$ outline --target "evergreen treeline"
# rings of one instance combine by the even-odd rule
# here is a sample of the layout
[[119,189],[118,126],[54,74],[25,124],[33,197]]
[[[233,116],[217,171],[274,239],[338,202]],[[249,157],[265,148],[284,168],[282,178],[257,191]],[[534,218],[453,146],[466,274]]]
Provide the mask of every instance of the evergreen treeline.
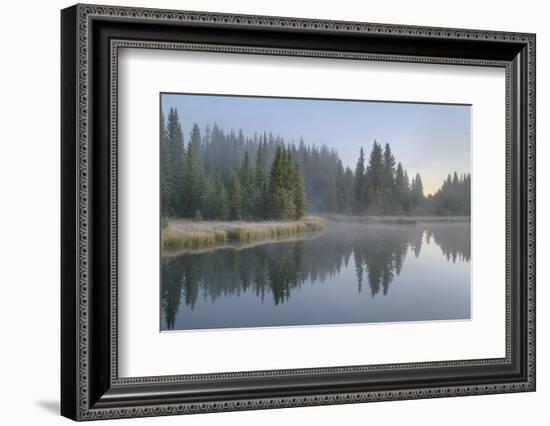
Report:
[[165,123],[161,110],[161,200],[163,216],[191,217],[195,219],[246,220],[278,219],[289,220],[303,217],[306,209],[304,187],[302,175],[290,149],[285,147],[280,139],[268,141],[266,136],[260,141],[257,137],[253,140],[244,138],[242,131],[237,135],[233,132],[227,135],[215,125],[202,136],[197,125],[193,126],[188,144],[184,143],[179,117],[176,109],[171,108]]
[[441,188],[432,196],[428,198],[427,202],[430,209],[437,215],[464,215],[469,216],[471,212],[471,175],[467,174],[459,176],[456,171],[451,179],[450,173],[444,182]]
[[386,143],[383,149],[375,140],[367,163],[363,149],[361,148],[354,175],[354,198],[348,208],[358,214],[409,214],[419,212],[424,205],[425,198],[423,192],[423,185],[419,173],[410,181],[407,172],[399,161],[398,164],[392,153],[390,145]]
[[203,135],[197,125],[193,126],[189,139],[185,143],[177,109],[171,108],[166,119],[161,111],[161,200],[163,217],[171,216],[204,219],[230,220],[299,219],[307,211],[322,213],[368,214],[377,215],[429,214],[446,215],[468,215],[470,211],[470,175],[449,177],[438,192],[425,198],[421,176],[417,174],[411,179],[401,163],[396,161],[389,144],[381,145],[375,141],[368,156],[362,147],[354,170],[348,167],[344,168],[337,152],[324,146],[306,145],[302,139],[297,143],[286,143],[280,136],[266,133],[245,137],[242,131],[225,131],[216,125],[206,128]]

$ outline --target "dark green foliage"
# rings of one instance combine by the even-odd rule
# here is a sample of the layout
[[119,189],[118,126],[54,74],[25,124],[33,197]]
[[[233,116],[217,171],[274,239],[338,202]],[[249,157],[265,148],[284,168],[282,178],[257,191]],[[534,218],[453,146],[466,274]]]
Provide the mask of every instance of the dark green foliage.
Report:
[[397,208],[400,211],[407,213],[410,211],[410,191],[408,178],[407,174],[404,170],[401,163],[399,162],[396,169],[395,178],[394,195]]
[[367,178],[365,166],[365,160],[363,147],[361,147],[360,152],[355,171],[355,183],[353,188],[355,197],[354,204],[356,213],[363,213],[369,201],[368,192]]
[[242,190],[242,214],[245,219],[251,219],[255,216],[256,186],[254,171],[250,162],[248,151],[246,151],[242,165],[239,171],[239,179]]
[[429,197],[428,202],[430,203],[434,213],[438,215],[470,215],[471,209],[471,178],[470,174],[460,176],[455,172],[452,179],[450,173],[442,186],[432,197]]
[[288,154],[288,184],[288,190],[291,192],[294,205],[294,214],[293,219],[301,219],[305,214],[306,206],[306,202],[303,181],[298,165],[293,161],[289,151]]
[[382,149],[380,145],[375,140],[373,146],[370,156],[367,168],[367,175],[370,179],[373,191],[379,193],[382,189],[385,181]]
[[227,194],[224,186],[222,182],[218,177],[215,180],[213,193],[214,197],[211,201],[211,218],[216,219],[223,220],[227,220],[229,217],[229,202]]
[[242,190],[241,185],[237,176],[234,172],[230,177],[229,188],[229,215],[231,220],[242,220]]
[[200,154],[201,142],[201,137],[200,130],[197,124],[194,124],[191,133],[189,143],[189,147],[192,147],[194,152],[198,155]]
[[255,178],[254,208],[255,217],[259,218],[267,216],[267,202],[268,176],[266,166],[266,146],[264,142],[260,142],[256,151]]
[[387,142],[384,149],[383,160],[382,191],[382,209],[384,213],[392,213],[398,211],[398,201],[395,192],[395,176],[396,170],[395,166],[396,162],[394,156],[392,155],[390,146]]
[[183,182],[184,160],[184,145],[183,136],[177,110],[171,107],[166,124],[164,122],[164,116],[161,110],[161,127],[160,131],[161,143],[161,175],[162,195],[161,199],[162,211],[162,216],[183,215],[181,199],[181,187]]
[[201,213],[205,219],[212,219],[217,217],[217,211],[218,195],[216,189],[216,183],[214,179],[205,176],[204,183],[204,192],[201,198]]
[[294,196],[295,212],[295,218],[298,219],[302,218],[305,214],[306,208],[306,202],[304,189],[303,184],[303,180],[300,174],[299,167],[295,164],[293,168],[292,183]]
[[[192,129],[187,146],[184,145],[180,122],[176,109],[171,109],[168,122],[164,124],[164,118],[161,110],[161,174],[163,217],[171,216],[213,219],[228,220],[283,219],[297,219],[304,216],[306,208],[306,199],[303,180],[299,165],[294,160],[290,149],[285,148],[282,139],[266,134],[248,141],[241,130],[237,134],[230,132],[228,136],[215,124],[211,130],[208,126],[202,139],[199,127],[195,124]],[[268,174],[267,164],[272,157],[271,174]],[[255,163],[250,159],[255,155]]]
[[424,204],[425,198],[423,192],[423,186],[421,178],[418,172],[415,177],[412,181],[410,187],[410,195],[411,209],[419,208],[423,207],[423,202]]
[[169,167],[167,166],[168,156],[168,143],[166,129],[166,124],[164,114],[161,107],[160,112],[159,139],[160,141],[160,157],[161,161],[160,172],[160,185],[163,190],[161,194],[161,207],[162,217],[165,218],[169,209],[169,205],[171,198],[168,189],[168,177]]
[[183,206],[182,210],[183,216],[192,216],[196,210],[202,208],[203,198],[205,191],[206,181],[204,173],[199,164],[197,146],[200,145],[200,134],[192,133],[192,138],[187,147],[185,162],[185,166],[183,172],[183,179],[182,194]]
[[298,166],[293,160],[289,149],[279,146],[276,151],[269,178],[269,182],[267,195],[268,197],[269,217],[273,219],[293,220],[302,218],[305,212],[306,204],[302,178]]
[[355,214],[360,215],[398,215],[409,214],[468,215],[470,211],[470,176],[449,176],[438,193],[425,198],[421,177],[417,173],[410,183],[407,172],[394,156],[388,143],[383,146],[375,140],[367,160],[363,147],[361,147],[354,172],[348,167],[344,168],[337,152],[324,146],[306,145],[301,138],[298,144],[286,143],[281,137],[268,133],[246,137],[241,130],[226,132],[216,125],[206,127],[203,137],[198,126],[194,124],[185,145],[177,109],[171,108],[165,121],[163,111],[160,112],[161,186],[162,217],[195,217],[197,210],[206,220],[254,220],[277,219],[293,220],[303,217],[306,212]]
[[339,204],[343,210],[341,212],[348,214],[352,214],[355,200],[354,197],[354,175],[352,170],[348,167],[347,167],[341,179],[339,179],[340,184],[338,192],[340,196],[340,200]]
[[[360,213],[383,214],[396,214],[400,213],[400,202],[396,193],[396,161],[391,151],[390,145],[386,143],[383,151],[381,145],[374,141],[366,170],[363,176],[356,174],[356,211]],[[363,152],[361,148],[358,166],[362,162]]]
[[193,217],[193,221],[201,221],[203,220],[200,210],[196,210],[194,215]]
[[394,156],[392,155],[390,146],[387,142],[384,149],[383,164],[383,184],[384,188],[388,189],[393,190],[394,184],[395,173],[396,171],[395,166],[396,162]]

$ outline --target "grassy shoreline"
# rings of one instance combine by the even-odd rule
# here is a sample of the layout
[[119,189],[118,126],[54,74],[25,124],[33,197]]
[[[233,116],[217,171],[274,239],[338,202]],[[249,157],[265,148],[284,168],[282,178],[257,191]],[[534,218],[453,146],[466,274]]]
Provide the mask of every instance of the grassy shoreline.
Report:
[[247,243],[301,235],[312,232],[317,232],[323,230],[325,226],[325,220],[318,217],[307,217],[297,221],[274,221],[256,222],[234,221],[230,222],[214,221],[205,221],[197,222],[181,219],[174,219],[168,220],[167,226],[162,229],[161,237],[163,250],[200,249],[210,248],[235,243]]

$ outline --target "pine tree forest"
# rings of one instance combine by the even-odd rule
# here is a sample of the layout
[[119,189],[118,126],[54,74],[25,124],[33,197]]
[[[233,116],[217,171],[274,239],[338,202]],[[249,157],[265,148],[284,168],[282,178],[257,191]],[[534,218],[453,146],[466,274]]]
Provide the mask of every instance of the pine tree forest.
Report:
[[246,135],[241,131],[223,129],[214,124],[201,130],[195,123],[189,135],[184,135],[177,110],[171,107],[166,118],[160,111],[161,171],[161,205],[163,218],[178,217],[199,220],[245,220],[249,221],[301,219],[306,213],[334,213],[352,215],[415,215],[470,216],[470,198],[471,176],[451,171],[436,194],[425,196],[421,175],[409,176],[405,167],[393,154],[389,143],[381,144],[375,141],[372,145],[360,148],[354,169],[344,167],[336,151],[325,146],[308,145],[303,139],[288,142],[270,132]]

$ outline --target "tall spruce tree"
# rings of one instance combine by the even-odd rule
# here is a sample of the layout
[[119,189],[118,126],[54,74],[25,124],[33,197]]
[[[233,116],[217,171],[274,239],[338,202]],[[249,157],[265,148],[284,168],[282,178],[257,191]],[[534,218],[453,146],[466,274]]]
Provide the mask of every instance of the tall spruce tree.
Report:
[[258,218],[263,218],[266,214],[266,203],[268,182],[268,178],[266,168],[266,148],[264,142],[259,142],[256,152],[255,171],[255,191],[254,204],[255,216]]
[[395,176],[395,193],[396,201],[399,207],[399,211],[408,212],[409,208],[409,193],[408,178],[400,161],[397,165]]
[[229,184],[229,213],[230,219],[235,220],[242,220],[242,190],[241,185],[239,179],[235,173],[232,173],[230,177]]
[[383,157],[383,185],[384,189],[389,191],[393,190],[394,183],[395,177],[395,168],[396,162],[391,150],[389,143],[386,143],[385,145]]
[[367,201],[365,195],[366,195],[365,164],[365,160],[363,146],[360,149],[360,154],[356,165],[355,172],[354,188],[356,212],[361,213],[365,210]]
[[170,209],[173,196],[168,186],[169,162],[170,162],[169,155],[169,142],[167,136],[165,119],[162,107],[160,108],[159,127],[160,153],[160,176],[161,198],[161,217],[165,218],[170,215]]
[[250,160],[248,151],[245,151],[243,161],[239,172],[239,176],[242,192],[242,214],[245,219],[250,219],[254,217],[255,197],[255,183],[254,172]]
[[167,207],[167,215],[183,216],[183,203],[181,190],[183,182],[184,160],[184,143],[182,130],[177,109],[170,108],[167,120],[165,133],[166,141],[166,150],[165,148],[166,159],[165,163],[166,171],[165,177],[166,181]]
[[204,207],[207,181],[206,176],[199,162],[199,150],[201,143],[200,131],[195,124],[191,133],[190,140],[187,146],[185,161],[185,165],[183,173],[183,192],[182,196],[183,204],[183,216],[192,217],[196,214],[197,210],[201,211]]
[[424,201],[423,184],[421,179],[420,174],[417,173],[414,178],[411,185],[411,196],[412,206],[417,208],[421,206],[422,202]]
[[381,146],[380,146],[375,139],[369,159],[366,175],[369,196],[369,205],[372,212],[378,214],[380,213],[383,207],[383,194],[384,174],[383,155]]
[[352,170],[347,166],[344,172],[341,188],[340,191],[342,195],[343,199],[341,205],[341,212],[350,215],[353,213],[354,205],[354,175]]
[[197,162],[200,155],[201,151],[201,135],[200,130],[197,124],[195,123],[192,128],[189,141],[189,145],[193,147],[194,152],[197,157]]
[[204,191],[201,202],[201,210],[200,208],[201,216],[205,219],[213,219],[216,217],[216,213],[217,195],[215,185],[215,179],[208,176],[204,175]]
[[282,217],[284,213],[284,185],[283,187],[284,179],[284,162],[282,148],[279,146],[276,151],[274,160],[273,161],[269,178],[268,201],[268,205],[270,214],[273,219],[277,219]]
[[406,190],[406,194],[407,194],[405,199],[406,201],[406,210],[407,214],[410,210],[410,202],[411,195],[410,184],[410,180],[407,172],[405,169],[404,174],[404,183]]
[[214,181],[214,189],[215,199],[212,200],[212,218],[220,220],[227,220],[229,217],[229,205],[227,193],[224,186],[222,181],[217,176]]
[[291,188],[293,192],[293,198],[295,209],[295,213],[293,218],[298,220],[302,218],[305,214],[306,208],[306,201],[303,183],[303,180],[298,166],[295,162],[291,167],[291,172],[292,172],[290,177],[291,181]]
[[277,219],[290,220],[302,217],[305,212],[306,202],[303,187],[303,183],[298,166],[293,160],[289,149],[278,146],[274,158],[269,179],[268,193],[270,214],[273,219]]
[[367,169],[367,173],[370,177],[371,181],[374,191],[380,192],[383,186],[384,180],[384,170],[382,149],[375,139],[369,160]]
[[382,193],[383,211],[386,213],[390,213],[395,212],[398,208],[398,202],[395,193],[395,166],[396,162],[391,150],[389,143],[386,142],[383,155],[383,174]]

